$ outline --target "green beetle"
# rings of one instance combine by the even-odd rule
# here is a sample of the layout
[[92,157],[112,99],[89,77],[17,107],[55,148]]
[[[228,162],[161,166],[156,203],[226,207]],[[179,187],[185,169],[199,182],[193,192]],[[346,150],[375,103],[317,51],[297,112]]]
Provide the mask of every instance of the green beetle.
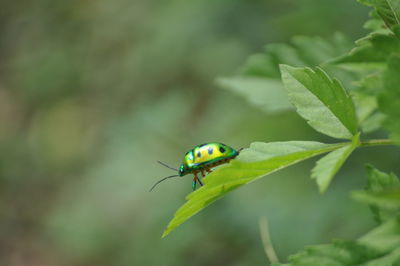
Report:
[[169,178],[186,175],[192,173],[194,174],[192,185],[192,189],[195,190],[196,189],[197,181],[202,187],[203,184],[198,176],[199,171],[204,178],[205,172],[209,173],[211,172],[211,168],[228,162],[239,154],[240,150],[236,150],[231,147],[221,143],[215,142],[207,143],[196,146],[185,154],[183,162],[178,169],[171,167],[166,164],[159,161],[158,162],[164,166],[170,169],[175,170],[179,174],[166,177],[160,180],[154,184],[150,191],[158,184],[163,181]]

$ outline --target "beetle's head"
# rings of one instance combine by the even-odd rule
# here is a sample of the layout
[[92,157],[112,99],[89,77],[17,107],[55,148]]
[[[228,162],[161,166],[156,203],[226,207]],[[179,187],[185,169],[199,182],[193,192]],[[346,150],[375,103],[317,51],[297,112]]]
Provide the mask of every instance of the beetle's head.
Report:
[[178,171],[179,176],[183,176],[187,174],[187,169],[185,165],[183,164],[181,164]]

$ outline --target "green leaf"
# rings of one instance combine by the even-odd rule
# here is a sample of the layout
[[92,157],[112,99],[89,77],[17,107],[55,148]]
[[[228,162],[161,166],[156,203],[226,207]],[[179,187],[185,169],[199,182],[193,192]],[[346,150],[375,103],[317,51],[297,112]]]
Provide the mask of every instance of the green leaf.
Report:
[[362,131],[365,133],[370,133],[380,129],[382,126],[383,122],[386,118],[386,115],[385,115],[380,112],[377,112],[373,114],[366,119],[364,121],[362,125]]
[[375,10],[372,10],[369,15],[370,17],[370,19],[365,22],[363,26],[366,29],[368,29],[372,31],[377,32],[384,34],[389,34],[387,33],[391,31],[386,27],[385,23],[377,13]]
[[380,109],[387,117],[383,124],[391,133],[391,137],[396,141],[400,141],[400,89],[400,55],[394,55],[388,60],[388,65],[383,77],[384,83],[384,90],[382,94],[379,98],[378,102]]
[[325,192],[332,180],[335,175],[339,170],[349,156],[359,145],[359,135],[356,135],[353,140],[352,143],[333,151],[326,155],[324,157],[317,161],[316,166],[312,170],[312,178],[316,179],[319,189],[320,193]]
[[375,9],[378,14],[389,28],[393,29],[397,26],[400,25],[400,0],[359,0],[359,2],[372,7]]
[[250,56],[249,56],[244,64],[240,69],[240,76],[263,77],[268,78],[279,79],[279,71],[278,67],[270,54],[255,54]]
[[170,222],[168,226],[163,233],[163,237],[169,234],[171,231],[207,206],[223,196],[230,191],[286,167],[314,156],[340,148],[347,143],[337,144],[325,144],[317,142],[303,141],[292,141],[288,142],[283,142],[263,143],[257,142],[251,144],[250,148],[243,150],[240,154],[237,159],[231,161],[228,165],[224,165],[208,175],[203,180],[204,186],[188,195],[186,203],[176,212],[174,217]]
[[318,68],[314,71],[309,68],[296,68],[285,65],[281,65],[282,80],[288,92],[289,99],[296,108],[298,113],[316,130],[322,133],[335,138],[342,138],[351,139],[357,132],[357,120],[354,105],[352,100],[346,91],[336,79],[332,80],[322,69]]
[[361,202],[376,206],[383,209],[400,209],[400,187],[399,187],[392,189],[388,189],[384,191],[380,192],[378,192],[356,191],[352,193],[352,197],[357,200]]
[[274,43],[266,45],[264,54],[257,54],[249,57],[239,73],[243,76],[259,76],[280,79],[279,64],[286,64],[299,67],[308,66],[316,66],[326,61],[339,56],[349,50],[352,46],[351,42],[342,34],[335,32],[330,40],[326,40],[319,37],[296,36],[292,39],[290,44],[282,43]]
[[332,39],[328,41],[319,37],[314,37],[296,36],[291,40],[296,49],[299,56],[305,63],[305,65],[295,65],[288,62],[281,62],[281,64],[286,64],[294,66],[316,66],[340,55],[348,51],[352,47],[352,43],[343,35],[339,33],[335,33]]
[[[378,110],[377,93],[378,87],[374,87],[372,90],[372,82],[377,80],[370,75],[369,77],[362,79],[362,83],[367,83],[367,80],[371,80],[370,85],[365,85],[360,83],[360,89],[352,92],[353,99],[355,104],[356,112],[360,127],[362,132],[367,134],[382,128],[382,124],[386,116]],[[367,88],[371,85],[371,89]],[[384,89],[381,86],[380,89]]]
[[228,89],[247,99],[251,103],[259,107],[263,110],[267,112],[271,112],[282,111],[292,109],[292,107],[287,98],[282,82],[276,79],[255,77],[233,77],[229,78],[218,78],[217,83],[220,87]]
[[367,186],[365,190],[361,191],[352,191],[352,197],[356,200],[370,205],[371,210],[375,218],[378,222],[385,221],[392,218],[397,215],[400,208],[400,180],[393,174],[387,174],[382,172],[370,165],[367,165],[368,179]]
[[327,63],[336,65],[348,70],[357,71],[382,71],[386,64],[387,59],[389,58],[392,53],[396,53],[400,52],[400,40],[392,34],[385,34],[374,32],[356,42],[356,47],[346,54],[331,60]]
[[[374,229],[362,237],[357,240],[350,241],[336,240],[329,244],[325,244],[307,247],[302,251],[289,257],[289,263],[284,265],[294,266],[323,265],[341,266],[348,265],[367,265],[372,266],[379,265],[393,265],[400,260],[400,225],[398,219],[392,219]],[[284,264],[274,264],[277,265],[282,265]]]
[[337,266],[350,265],[357,265],[369,260],[375,259],[377,257],[376,253],[363,245],[360,244],[355,241],[341,241],[337,240],[330,244],[326,244],[306,247],[304,251],[289,257],[290,265],[296,266],[321,265],[333,265]]
[[366,166],[368,174],[367,185],[366,189],[367,191],[376,192],[380,192],[388,188],[390,188],[394,186],[400,185],[400,182],[398,177],[394,174],[393,173],[389,174],[383,172],[375,168],[371,165]]
[[365,266],[374,266],[391,265],[395,265],[395,263],[400,262],[400,248],[397,248],[390,253],[380,258],[373,260],[370,261],[365,264]]
[[[279,68],[279,64],[288,64],[296,66],[314,66],[342,54],[351,47],[351,43],[341,34],[335,33],[330,41],[317,37],[312,37],[298,36],[293,38],[291,44],[279,43],[268,44],[265,48],[265,52],[261,54],[256,54],[249,57],[241,68],[239,75],[233,77],[221,78],[217,79],[217,84],[221,87],[232,91],[244,97],[251,103],[267,112],[284,111],[291,108],[287,98],[286,93],[283,89]],[[335,69],[338,74],[344,72],[339,72]]]
[[363,75],[362,75],[360,79],[352,83],[357,87],[357,91],[364,94],[374,96],[374,98],[376,98],[375,96],[383,90],[383,75],[382,71],[377,71],[369,74]]
[[371,132],[377,129],[381,126],[379,119],[382,116],[376,115],[380,112],[377,111],[378,107],[377,99],[378,91],[383,90],[382,73],[375,72],[375,73],[362,77],[359,81],[353,83],[358,87],[354,90],[350,92],[355,105],[357,118],[359,122],[359,125],[364,133]]
[[379,252],[379,253],[386,254],[391,251],[400,247],[400,224],[399,217],[397,217],[387,221],[371,231],[367,234],[362,237],[358,240],[359,243],[364,245]]
[[376,96],[372,96],[365,93],[356,92],[352,92],[353,99],[355,103],[357,117],[360,125],[362,125],[365,120],[377,109],[377,103]]
[[283,43],[271,43],[273,44],[268,44],[265,48],[267,54],[270,54],[273,60],[274,60],[275,65],[278,69],[280,63],[283,63],[298,66],[303,66],[307,64],[301,57],[300,53],[298,52],[296,48],[289,44]]

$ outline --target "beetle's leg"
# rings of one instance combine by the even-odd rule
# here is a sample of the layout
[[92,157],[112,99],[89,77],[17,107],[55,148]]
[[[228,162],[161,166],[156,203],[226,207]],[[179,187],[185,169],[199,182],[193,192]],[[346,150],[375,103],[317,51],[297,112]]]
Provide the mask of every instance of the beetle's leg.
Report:
[[[200,171],[202,175],[203,178],[205,175],[204,170],[202,169],[200,169]],[[200,181],[200,177],[197,178],[197,179],[200,185],[203,186],[203,184],[201,180]]]
[[208,172],[206,173],[211,173],[213,171],[209,168],[205,168],[205,170]]
[[197,176],[197,172],[192,173],[194,174],[194,177],[192,183],[192,189],[193,191],[196,190],[196,186],[198,178]]
[[198,176],[197,177],[198,172],[193,172],[194,176],[194,178],[192,184],[192,189],[194,190],[196,189],[196,185],[198,181],[200,185],[203,186],[203,184]]
[[197,180],[193,179],[192,184],[192,189],[193,191],[196,190],[196,186]]
[[[197,176],[197,171],[196,173],[196,178],[200,185],[203,186],[203,184],[201,180],[200,181],[200,177]],[[200,170],[202,174],[203,178],[204,177],[204,173],[203,170]]]

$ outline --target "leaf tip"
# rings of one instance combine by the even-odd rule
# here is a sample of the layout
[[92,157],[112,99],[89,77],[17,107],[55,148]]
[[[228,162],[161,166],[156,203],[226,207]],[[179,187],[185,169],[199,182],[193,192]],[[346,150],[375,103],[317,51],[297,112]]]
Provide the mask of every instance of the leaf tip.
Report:
[[165,238],[168,234],[169,236],[169,234],[171,231],[171,230],[168,226],[164,231],[161,237],[161,238]]
[[282,74],[282,71],[287,71],[295,67],[292,67],[286,64],[279,64],[279,68]]
[[375,167],[371,164],[367,163],[366,165],[365,163],[365,167],[367,171],[368,172],[372,171],[374,168]]
[[319,188],[319,192],[321,195],[325,193],[327,189],[328,186],[324,186],[320,185]]

